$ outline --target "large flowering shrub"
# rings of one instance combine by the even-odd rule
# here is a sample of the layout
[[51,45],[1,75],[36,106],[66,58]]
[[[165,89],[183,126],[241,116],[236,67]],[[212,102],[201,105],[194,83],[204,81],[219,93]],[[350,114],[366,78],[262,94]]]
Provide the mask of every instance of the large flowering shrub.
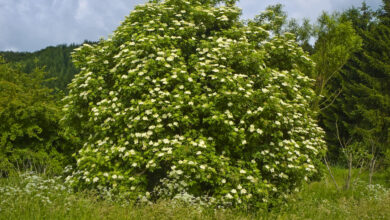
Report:
[[313,64],[289,34],[271,37],[262,27],[252,23],[246,24],[239,21],[240,10],[234,6],[234,2],[203,0],[168,0],[154,1],[136,7],[109,39],[100,41],[97,45],[84,45],[74,52],[74,61],[81,70],[70,85],[70,92],[66,99],[64,120],[76,131],[83,143],[77,155],[77,166],[68,181],[78,187],[84,188],[109,189],[131,199],[181,198],[186,200],[207,202],[211,204],[247,207],[260,207],[268,201],[298,187],[304,181],[316,174],[324,148],[323,133],[317,125],[309,105],[315,93],[310,89],[312,81],[301,72],[312,69]]

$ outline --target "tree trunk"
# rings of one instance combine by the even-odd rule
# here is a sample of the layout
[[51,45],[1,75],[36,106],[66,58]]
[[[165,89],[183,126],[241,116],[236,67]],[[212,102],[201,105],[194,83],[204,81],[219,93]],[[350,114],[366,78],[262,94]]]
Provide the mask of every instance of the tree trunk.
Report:
[[345,185],[345,189],[348,190],[349,190],[350,186],[350,184],[352,176],[352,168],[353,166],[352,161],[353,163],[352,153],[349,153],[348,156],[348,174]]

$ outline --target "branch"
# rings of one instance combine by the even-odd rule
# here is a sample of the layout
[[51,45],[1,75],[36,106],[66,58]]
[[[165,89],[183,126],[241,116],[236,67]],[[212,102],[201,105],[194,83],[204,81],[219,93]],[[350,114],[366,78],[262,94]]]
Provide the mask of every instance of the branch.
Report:
[[337,118],[335,123],[336,125],[336,134],[339,142],[342,148],[344,149],[345,147],[342,142],[339,134],[338,123],[337,125],[338,120]]
[[341,65],[332,73],[331,73],[329,77],[325,79],[324,84],[325,86],[328,82],[333,76],[334,75],[341,70],[344,65],[345,65],[346,61],[344,61],[342,65]]
[[[332,103],[330,103],[324,107],[319,109],[321,110],[319,111],[321,111],[327,108],[333,104],[337,97],[341,94],[342,90],[343,89],[339,89],[338,93],[336,94],[331,102]],[[319,104],[319,106],[326,102],[329,98],[327,100]]]
[[329,166],[327,161],[326,156],[324,156],[324,160],[327,168],[332,179],[335,185],[337,191],[338,190],[339,192],[339,187],[336,181],[335,180],[335,179]]

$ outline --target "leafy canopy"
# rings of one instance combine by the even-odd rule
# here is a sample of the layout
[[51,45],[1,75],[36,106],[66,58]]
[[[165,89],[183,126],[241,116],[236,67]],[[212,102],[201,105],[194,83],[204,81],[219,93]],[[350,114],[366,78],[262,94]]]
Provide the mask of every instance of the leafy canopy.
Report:
[[234,1],[201,1],[167,0],[162,2],[154,1],[136,7],[109,39],[101,41],[93,46],[86,44],[74,51],[74,62],[81,70],[70,85],[69,95],[65,98],[64,121],[82,140],[82,146],[77,155],[77,166],[67,180],[76,187],[109,190],[131,199],[151,200],[159,198],[171,198],[202,202],[212,205],[222,205],[254,208],[263,206],[289,191],[299,187],[302,182],[318,174],[324,149],[323,132],[317,125],[310,104],[315,94],[311,88],[313,81],[300,71],[313,68],[313,63],[296,43],[292,34],[271,37],[260,24],[250,23],[246,25],[239,21],[240,10],[233,5]]
[[52,90],[42,85],[44,82],[45,73],[40,69],[36,69],[30,74],[23,73],[19,68],[6,63],[4,59],[0,57],[0,159],[0,176],[6,176],[18,169],[33,169],[37,171],[52,173],[59,173],[62,169],[61,167],[70,160],[71,149],[66,149],[67,145],[67,141],[63,138],[59,125],[60,115],[60,110],[52,94]]

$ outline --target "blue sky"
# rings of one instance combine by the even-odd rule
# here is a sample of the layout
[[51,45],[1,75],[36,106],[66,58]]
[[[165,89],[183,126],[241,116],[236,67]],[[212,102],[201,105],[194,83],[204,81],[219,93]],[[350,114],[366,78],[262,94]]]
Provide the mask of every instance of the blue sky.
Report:
[[[66,43],[80,43],[85,40],[97,40],[101,37],[107,37],[131,11],[135,5],[145,2],[145,0],[111,0],[107,1],[95,0],[0,0],[0,51],[10,50],[15,51],[35,51],[51,45],[56,45]],[[331,11],[347,9],[353,6],[359,7],[364,0],[241,0],[238,5],[243,11],[243,18],[252,18],[265,9],[267,5],[280,3],[284,5],[289,17],[300,19],[306,17],[314,20],[324,11]],[[381,4],[381,0],[366,0],[367,4],[376,9]]]

